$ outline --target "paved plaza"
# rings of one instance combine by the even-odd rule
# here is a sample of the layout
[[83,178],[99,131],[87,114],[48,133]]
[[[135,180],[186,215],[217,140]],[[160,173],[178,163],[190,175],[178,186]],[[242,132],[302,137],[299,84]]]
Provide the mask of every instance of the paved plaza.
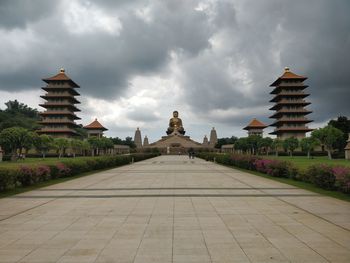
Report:
[[320,195],[199,159],[192,160],[185,156],[161,156],[156,158],[109,170],[0,200],[0,262],[74,262],[78,263],[91,262],[135,262],[139,263],[196,262],[200,263],[213,262],[350,262],[350,203]]

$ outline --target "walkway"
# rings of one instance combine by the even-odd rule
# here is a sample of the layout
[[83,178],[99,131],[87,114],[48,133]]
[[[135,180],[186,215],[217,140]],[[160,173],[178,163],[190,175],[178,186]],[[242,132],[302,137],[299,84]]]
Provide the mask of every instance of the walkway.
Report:
[[0,262],[74,262],[78,263],[91,262],[136,262],[140,263],[195,262],[201,263],[212,262],[220,263],[241,262],[350,262],[350,204],[336,199],[325,197],[300,189],[198,159],[190,160],[185,156],[163,156],[114,169],[0,200]]

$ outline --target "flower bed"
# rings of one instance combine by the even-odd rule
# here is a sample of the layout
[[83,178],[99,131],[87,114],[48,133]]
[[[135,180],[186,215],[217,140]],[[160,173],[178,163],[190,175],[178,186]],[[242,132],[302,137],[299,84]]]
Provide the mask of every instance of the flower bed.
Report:
[[123,165],[131,163],[131,161],[139,161],[155,157],[159,154],[149,153],[146,154],[140,153],[138,154],[111,156],[93,157],[88,157],[81,159],[71,159],[59,161],[59,160],[54,164],[45,165],[39,164],[41,165],[30,164],[26,165],[24,164],[18,167],[14,167],[8,168],[4,167],[0,167],[0,191],[2,191],[19,187],[28,186],[53,179],[74,176],[82,173],[101,169],[117,167]]
[[218,163],[226,165],[233,166],[249,170],[255,171],[275,177],[282,177],[311,183],[321,188],[329,190],[337,190],[346,193],[350,193],[350,168],[339,166],[333,166],[322,164],[318,164],[312,165],[304,171],[297,168],[293,163],[286,161],[266,159],[257,156],[236,154],[201,153],[198,153],[197,156],[208,161],[215,161]]

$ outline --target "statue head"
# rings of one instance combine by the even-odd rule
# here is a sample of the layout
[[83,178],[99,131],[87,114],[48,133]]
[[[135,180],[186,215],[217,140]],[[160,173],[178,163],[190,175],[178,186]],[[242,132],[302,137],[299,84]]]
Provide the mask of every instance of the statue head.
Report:
[[178,116],[178,111],[174,111],[173,113],[173,117],[177,118]]

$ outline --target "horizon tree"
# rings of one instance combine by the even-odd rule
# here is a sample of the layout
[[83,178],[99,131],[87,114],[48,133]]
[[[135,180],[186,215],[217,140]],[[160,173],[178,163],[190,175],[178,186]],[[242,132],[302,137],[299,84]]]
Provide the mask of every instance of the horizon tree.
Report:
[[43,135],[37,136],[35,137],[33,143],[36,150],[42,154],[42,158],[45,159],[48,151],[53,148],[53,144],[54,140],[53,137],[50,136],[45,134],[41,134]]
[[258,153],[260,154],[262,149],[266,149],[267,155],[269,155],[269,152],[273,142],[273,139],[269,137],[264,137],[266,138],[261,137],[259,141],[258,139]]
[[5,151],[9,151],[11,154],[11,160],[16,160],[17,158],[17,151],[21,154],[23,149],[31,144],[31,135],[27,129],[20,127],[10,127],[12,128],[7,128],[1,131],[0,136],[0,144]]
[[241,153],[246,153],[250,147],[249,143],[248,142],[248,138],[246,137],[243,137],[239,138],[236,142],[234,146],[234,149],[237,150],[241,151]]
[[312,137],[306,137],[301,139],[300,144],[302,151],[308,152],[307,153],[307,157],[309,160],[310,156],[310,152],[314,150],[315,147],[319,145],[319,141],[316,138]]
[[294,137],[289,137],[291,138],[288,138],[283,141],[283,145],[284,149],[287,149],[285,150],[289,151],[290,156],[294,156],[293,155],[294,150],[298,148],[299,144],[299,143],[298,139]]
[[348,137],[349,132],[350,134],[350,119],[349,119],[345,116],[339,116],[337,119],[333,119],[328,122],[328,125],[330,125],[342,131],[343,132],[343,136],[336,141],[338,142],[335,142],[334,147],[338,149],[338,151],[343,152],[345,147],[347,143]]
[[275,138],[274,140],[273,138],[273,141],[271,145],[271,149],[275,151],[275,155],[278,156],[278,151],[280,147],[282,147],[283,142],[279,138]]
[[73,158],[77,157],[76,156],[76,153],[80,150],[82,150],[82,146],[83,146],[82,140],[76,139],[74,138],[69,141],[70,147],[72,150],[73,154]]
[[70,144],[68,139],[64,138],[55,138],[53,143],[55,147],[58,151],[58,158],[61,158],[63,154],[64,156],[65,151],[69,146]]
[[332,158],[331,154],[334,148],[335,143],[343,136],[343,132],[340,130],[330,125],[325,126],[325,127],[314,130],[311,134],[311,136],[317,139],[320,143],[320,144],[325,146],[327,151],[328,157],[329,159],[333,159]]

